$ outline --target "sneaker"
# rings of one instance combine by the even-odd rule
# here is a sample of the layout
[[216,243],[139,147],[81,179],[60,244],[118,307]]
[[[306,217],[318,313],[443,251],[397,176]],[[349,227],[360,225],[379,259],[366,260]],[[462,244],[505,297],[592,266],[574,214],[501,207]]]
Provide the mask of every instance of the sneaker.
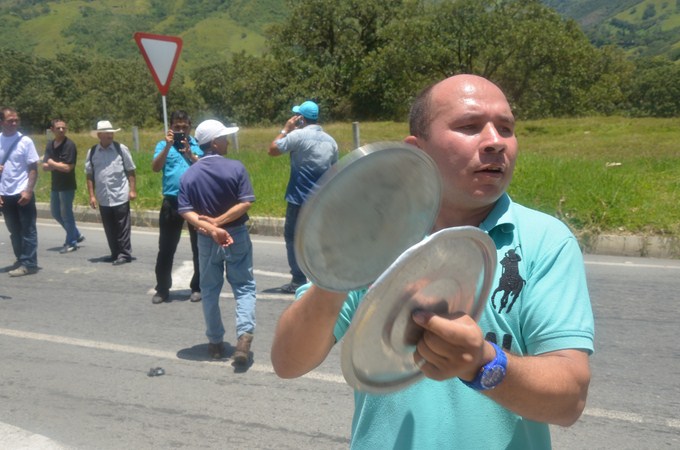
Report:
[[76,243],[80,243],[84,241],[85,240],[85,236],[81,234],[82,235],[79,235],[76,241],[78,242]]
[[291,282],[289,283],[284,285],[279,288],[280,291],[284,293],[291,294],[295,294],[297,289],[302,285],[302,284]]
[[212,359],[217,360],[222,359],[223,346],[222,342],[218,343],[209,343],[208,346],[208,351],[209,355]]
[[250,349],[253,338],[253,334],[249,333],[243,333],[238,339],[235,352],[234,351],[233,357],[234,363],[238,365],[245,365],[249,362],[250,354]]
[[190,302],[199,302],[203,299],[202,298],[201,292],[192,292],[189,298]]
[[162,295],[158,293],[156,293],[152,298],[152,303],[155,304],[159,304],[164,302],[167,301],[168,297],[168,295]]
[[65,244],[61,250],[59,252],[60,254],[64,254],[72,252],[77,250],[78,248],[78,246],[77,245],[73,245]]
[[12,277],[18,277],[37,273],[37,268],[30,268],[23,265],[20,265],[19,267],[13,270],[9,271],[9,276]]
[[128,259],[124,257],[119,257],[112,262],[112,263],[114,266],[126,264],[131,262],[131,259]]

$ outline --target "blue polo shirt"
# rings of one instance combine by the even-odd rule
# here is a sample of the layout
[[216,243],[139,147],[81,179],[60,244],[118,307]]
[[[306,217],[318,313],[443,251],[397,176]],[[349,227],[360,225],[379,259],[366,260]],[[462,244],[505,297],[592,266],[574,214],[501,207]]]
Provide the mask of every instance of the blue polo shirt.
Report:
[[[162,186],[162,192],[164,196],[170,196],[177,197],[179,193],[180,179],[183,174],[191,165],[189,160],[173,146],[168,152],[165,164],[163,167]],[[200,158],[204,154],[194,137],[189,136],[190,151]],[[154,159],[165,149],[167,142],[163,140],[156,145],[154,155]]]
[[323,130],[321,126],[314,124],[294,130],[274,143],[281,153],[288,153],[290,157],[290,176],[285,197],[286,201],[295,205],[302,205],[311,193],[316,189],[318,180],[338,159],[338,146],[335,140]]
[[[489,300],[478,323],[487,338],[517,355],[534,355],[565,349],[577,349],[593,353],[594,323],[581,252],[577,240],[565,225],[555,218],[512,202],[509,196],[503,195],[480,227],[490,235],[497,247],[498,264]],[[425,378],[402,390],[384,395],[376,395],[355,391],[355,409],[352,427],[352,448],[361,449],[388,448],[393,449],[432,448],[481,449],[551,449],[549,425],[525,419],[509,411],[482,394],[466,386],[456,378],[440,381]],[[347,330],[366,291],[350,292],[336,323],[334,334],[338,342]],[[510,287],[519,293],[516,299],[503,297]],[[512,274],[513,286],[509,286],[508,274]]]
[[[191,166],[181,177],[178,200],[178,210],[180,214],[192,211],[198,214],[213,217],[219,216],[238,203],[255,201],[255,195],[247,171],[241,162],[211,154],[202,158]],[[248,219],[249,215],[245,214],[233,222],[225,225],[224,228],[244,224]]]

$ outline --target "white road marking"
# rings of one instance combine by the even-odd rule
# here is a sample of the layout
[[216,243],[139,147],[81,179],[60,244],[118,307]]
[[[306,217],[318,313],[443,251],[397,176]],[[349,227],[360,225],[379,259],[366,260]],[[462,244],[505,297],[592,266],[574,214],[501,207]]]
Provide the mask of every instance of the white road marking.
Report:
[[[133,346],[115,344],[103,342],[23,331],[4,328],[0,328],[0,335],[17,338],[35,340],[59,344],[138,355],[177,361],[182,359],[177,357],[176,353]],[[627,423],[647,423],[669,428],[680,429],[680,420],[672,418],[651,417],[625,411],[610,410],[595,408],[586,408],[582,415]],[[314,371],[302,377],[317,381],[345,384],[344,378],[339,375],[317,371]],[[264,364],[254,364],[248,369],[250,371],[267,374],[274,374],[272,366]],[[197,363],[219,365],[231,365],[230,361],[191,361],[192,364]],[[0,429],[0,438],[3,433]]]
[[[180,290],[186,290],[190,289],[190,282],[193,275],[193,262],[189,260],[185,260],[180,264],[175,266],[172,273],[173,285],[173,289]],[[273,294],[258,292],[257,299],[276,300],[294,300],[294,296],[289,294]],[[257,276],[276,277],[274,278],[289,279],[291,275],[278,272],[265,271],[259,270],[253,270],[253,273]],[[222,292],[220,298],[233,298],[232,292]],[[152,287],[147,292],[148,295],[153,295],[156,289]]]
[[[98,350],[102,350],[153,357],[158,359],[177,360],[183,361],[175,352],[163,351],[140,347],[116,344],[104,342],[31,332],[10,329],[4,328],[0,328],[0,335],[17,338],[28,339],[57,344],[68,345]],[[321,381],[340,383],[344,383],[344,378],[338,375],[318,372],[313,372],[304,376],[306,378]],[[254,364],[248,369],[251,371],[270,374],[274,374],[273,366],[264,364]],[[193,363],[214,364],[231,365],[230,361],[208,361],[190,361]]]
[[584,411],[584,415],[627,422],[632,423],[641,423],[645,422],[644,417],[638,414],[627,412],[611,410],[606,410],[595,408],[586,408]]
[[11,425],[0,422],[0,441],[5,449],[24,450],[32,449],[49,450],[64,450],[65,448],[43,435],[32,433],[28,431]]
[[585,261],[586,266],[587,265],[616,266],[619,267],[642,268],[648,268],[669,269],[680,270],[680,265],[649,264],[645,264],[635,263],[629,261],[623,262],[615,262],[593,261]]
[[678,419],[666,419],[666,424],[668,427],[680,429],[680,420]]
[[652,424],[661,427],[673,428],[680,429],[680,420],[656,417],[648,417],[635,413],[623,411],[609,410],[594,408],[586,408],[583,413],[584,416],[588,416],[623,422],[641,424]]

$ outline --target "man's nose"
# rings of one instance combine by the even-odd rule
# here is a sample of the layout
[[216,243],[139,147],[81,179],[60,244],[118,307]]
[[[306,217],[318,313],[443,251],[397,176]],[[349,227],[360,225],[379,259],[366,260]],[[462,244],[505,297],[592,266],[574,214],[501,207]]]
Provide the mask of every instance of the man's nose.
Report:
[[505,149],[506,145],[503,137],[496,127],[493,123],[489,122],[484,127],[482,131],[482,139],[483,148],[487,151],[501,151]]

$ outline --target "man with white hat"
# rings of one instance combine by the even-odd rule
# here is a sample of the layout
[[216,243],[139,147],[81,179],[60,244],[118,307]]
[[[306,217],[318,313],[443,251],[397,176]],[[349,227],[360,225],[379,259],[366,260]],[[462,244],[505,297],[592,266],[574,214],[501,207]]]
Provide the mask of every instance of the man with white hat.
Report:
[[319,107],[315,102],[308,100],[292,108],[293,116],[288,120],[279,134],[271,144],[268,152],[270,156],[278,156],[286,153],[290,155],[290,176],[285,196],[287,206],[284,230],[288,261],[292,278],[290,283],[286,284],[279,289],[285,293],[295,294],[297,288],[306,283],[307,279],[297,263],[294,250],[294,237],[297,218],[301,207],[317,186],[317,181],[338,159],[338,146],[335,140],[318,125]]
[[93,146],[88,152],[86,159],[85,169],[90,200],[90,206],[96,210],[98,202],[101,217],[111,254],[104,260],[112,262],[114,266],[131,262],[131,234],[130,201],[136,198],[136,184],[135,165],[128,148],[124,145],[114,141],[114,133],[120,131],[120,127],[115,130],[109,120],[98,121],[96,130],[91,130],[91,136],[99,138],[99,143]]
[[200,284],[209,355],[214,359],[222,359],[224,329],[219,306],[219,297],[224,281],[225,265],[227,279],[232,289],[236,303],[236,329],[237,343],[233,358],[235,364],[242,366],[250,362],[250,350],[255,327],[256,284],[253,275],[253,250],[246,223],[249,218],[247,212],[255,200],[255,196],[248,173],[241,162],[223,157],[228,152],[228,136],[237,132],[239,127],[227,127],[217,120],[207,120],[197,125],[195,137],[205,155],[186,170],[181,178],[178,200],[178,210],[185,220],[199,230],[198,240]]

